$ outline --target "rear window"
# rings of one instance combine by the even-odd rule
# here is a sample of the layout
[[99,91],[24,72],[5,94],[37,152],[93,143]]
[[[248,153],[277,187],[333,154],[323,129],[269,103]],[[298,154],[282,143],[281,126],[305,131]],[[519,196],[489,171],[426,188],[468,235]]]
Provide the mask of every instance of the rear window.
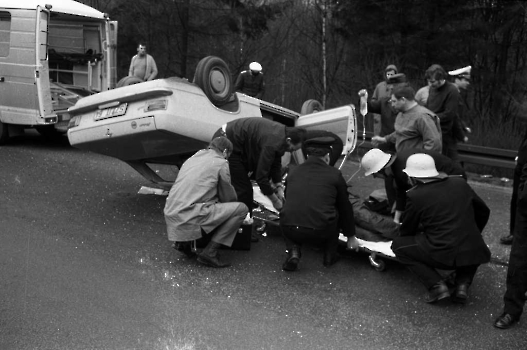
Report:
[[0,11],[0,57],[6,57],[9,55],[10,41],[11,18],[11,13],[4,11]]

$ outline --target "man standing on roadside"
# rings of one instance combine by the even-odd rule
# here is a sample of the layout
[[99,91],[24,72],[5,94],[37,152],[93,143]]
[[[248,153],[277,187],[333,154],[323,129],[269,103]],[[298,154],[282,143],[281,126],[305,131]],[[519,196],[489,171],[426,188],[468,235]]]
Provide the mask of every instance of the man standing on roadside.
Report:
[[141,79],[145,81],[149,81],[155,79],[158,73],[157,67],[155,61],[152,56],[146,53],[146,45],[139,43],[137,49],[138,54],[132,57],[128,76],[134,76]]
[[445,70],[439,64],[432,64],[427,70],[425,75],[430,86],[430,89],[426,107],[438,116],[440,121],[442,137],[442,153],[456,162],[460,162],[457,148],[457,142],[454,137],[453,130],[455,120],[457,115],[459,100],[459,92],[456,86],[446,80],[448,76]]

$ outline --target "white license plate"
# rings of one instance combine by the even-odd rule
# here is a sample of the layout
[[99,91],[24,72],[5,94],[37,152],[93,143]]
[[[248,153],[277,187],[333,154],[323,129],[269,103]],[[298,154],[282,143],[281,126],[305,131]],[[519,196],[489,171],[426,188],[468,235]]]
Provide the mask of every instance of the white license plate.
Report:
[[127,108],[127,103],[123,103],[116,107],[107,108],[102,110],[98,110],[96,113],[94,120],[96,121],[113,117],[125,115]]

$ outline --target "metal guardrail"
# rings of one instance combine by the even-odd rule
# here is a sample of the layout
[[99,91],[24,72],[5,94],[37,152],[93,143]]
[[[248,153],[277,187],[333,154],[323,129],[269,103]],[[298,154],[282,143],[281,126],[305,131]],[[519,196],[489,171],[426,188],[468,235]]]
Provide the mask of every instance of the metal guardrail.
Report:
[[[511,169],[515,169],[515,158],[517,154],[517,150],[511,150],[487,147],[473,145],[461,143],[458,143],[458,150],[461,161],[466,163],[483,165],[502,168]],[[366,132],[366,141],[362,142],[363,138],[362,135],[358,135],[358,147],[368,149],[374,148],[371,143],[372,132]]]

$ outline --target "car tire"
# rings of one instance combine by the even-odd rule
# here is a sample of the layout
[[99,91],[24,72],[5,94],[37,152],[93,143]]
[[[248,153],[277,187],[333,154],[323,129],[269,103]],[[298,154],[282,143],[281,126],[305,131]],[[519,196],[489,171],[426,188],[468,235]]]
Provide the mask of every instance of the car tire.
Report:
[[8,125],[0,121],[0,145],[3,144],[5,144],[9,138]]
[[301,115],[304,115],[319,112],[324,110],[324,108],[320,102],[314,99],[311,99],[304,102],[301,109]]
[[202,89],[211,102],[216,106],[221,106],[232,100],[231,99],[233,86],[230,71],[226,63],[220,58],[213,56],[207,56],[200,61],[197,65],[193,81],[197,85]]
[[122,78],[117,84],[116,86],[117,88],[130,85],[139,83],[144,81],[143,79],[133,76],[129,76]]

